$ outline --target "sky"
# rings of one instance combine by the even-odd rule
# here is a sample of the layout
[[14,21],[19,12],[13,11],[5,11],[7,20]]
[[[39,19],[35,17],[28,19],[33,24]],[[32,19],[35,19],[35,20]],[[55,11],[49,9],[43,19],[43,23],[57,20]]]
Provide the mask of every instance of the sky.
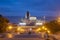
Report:
[[30,12],[31,16],[55,16],[59,14],[60,10],[60,0],[0,0],[0,14],[1,14],[5,16],[24,16],[28,10]]

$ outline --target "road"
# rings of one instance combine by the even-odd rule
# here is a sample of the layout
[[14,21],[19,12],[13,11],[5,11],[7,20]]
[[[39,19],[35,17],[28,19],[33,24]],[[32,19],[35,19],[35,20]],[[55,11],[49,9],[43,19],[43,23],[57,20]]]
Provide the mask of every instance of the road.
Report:
[[[19,34],[21,35],[16,35],[11,38],[6,38],[8,37],[2,38],[0,38],[0,40],[46,40],[39,35],[35,34]],[[51,37],[50,40],[52,40]],[[59,40],[60,40],[60,39],[59,38]]]
[[4,39],[0,38],[0,40],[43,40],[45,39],[33,38],[11,38],[13,39],[3,38]]
[[45,40],[41,38],[40,35],[32,34],[19,34],[21,35],[16,35],[11,38],[4,37],[6,38],[0,38],[0,40]]

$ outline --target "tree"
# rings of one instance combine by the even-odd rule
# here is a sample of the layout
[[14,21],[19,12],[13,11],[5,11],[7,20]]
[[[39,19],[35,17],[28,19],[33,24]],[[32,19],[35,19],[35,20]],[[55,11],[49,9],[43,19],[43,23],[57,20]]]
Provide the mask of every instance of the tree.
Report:
[[56,33],[56,32],[60,31],[60,25],[56,22],[58,21],[54,20],[52,21],[48,22],[50,23],[45,24],[46,27],[51,30],[52,33]]
[[9,21],[9,20],[1,15],[0,16],[0,33],[2,33],[6,31],[7,24]]

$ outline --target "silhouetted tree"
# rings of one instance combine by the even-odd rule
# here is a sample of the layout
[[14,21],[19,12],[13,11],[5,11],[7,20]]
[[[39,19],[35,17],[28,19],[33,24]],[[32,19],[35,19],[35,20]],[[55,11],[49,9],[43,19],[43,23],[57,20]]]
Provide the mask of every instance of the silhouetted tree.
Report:
[[56,22],[58,21],[54,20],[52,21],[48,22],[50,23],[45,24],[46,27],[51,30],[52,33],[56,33],[56,32],[60,31],[60,25]]
[[10,21],[1,15],[0,16],[0,33],[2,33],[6,31],[7,23]]

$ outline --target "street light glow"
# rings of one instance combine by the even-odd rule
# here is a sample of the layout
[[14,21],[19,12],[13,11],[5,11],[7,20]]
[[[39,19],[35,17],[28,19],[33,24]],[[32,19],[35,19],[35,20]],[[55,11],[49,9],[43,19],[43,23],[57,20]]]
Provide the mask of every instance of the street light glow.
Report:
[[57,20],[57,22],[60,22],[60,17],[58,17]]
[[13,35],[9,33],[10,34],[7,34],[8,39],[9,38],[12,38],[13,36]]
[[39,28],[35,31],[40,31],[42,29],[40,28]]
[[21,27],[18,27],[17,30],[20,31]]
[[45,29],[45,26],[42,26],[42,29]]
[[44,29],[47,30],[47,28]]
[[11,26],[9,26],[8,29],[10,30],[14,27]]
[[50,33],[49,29],[47,32]]
[[20,27],[17,28],[18,33],[19,35],[19,32],[23,33],[24,31],[24,29]]

